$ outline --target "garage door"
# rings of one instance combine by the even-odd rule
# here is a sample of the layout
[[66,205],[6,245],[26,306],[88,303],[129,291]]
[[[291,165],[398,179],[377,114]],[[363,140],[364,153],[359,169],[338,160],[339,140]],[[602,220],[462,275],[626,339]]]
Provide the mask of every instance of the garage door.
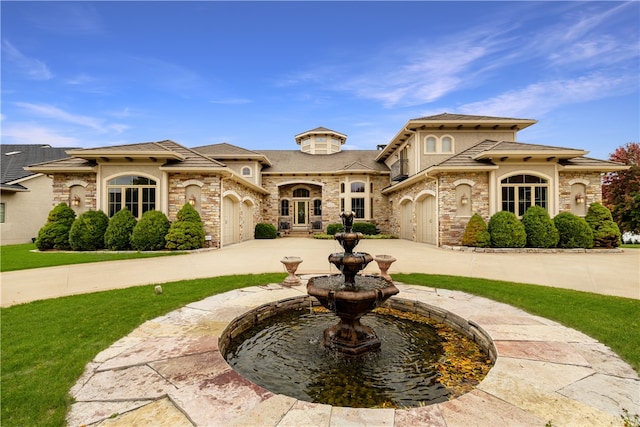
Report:
[[239,242],[238,203],[232,198],[227,196],[223,198],[223,216],[222,214],[223,222],[222,227],[223,231],[222,235],[223,239],[222,243],[224,246]]

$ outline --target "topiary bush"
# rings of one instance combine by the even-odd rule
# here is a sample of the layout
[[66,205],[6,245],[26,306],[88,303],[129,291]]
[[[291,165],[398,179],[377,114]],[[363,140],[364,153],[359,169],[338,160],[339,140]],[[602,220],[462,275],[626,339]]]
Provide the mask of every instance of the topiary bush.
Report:
[[160,211],[152,210],[144,213],[134,228],[131,237],[131,245],[134,250],[143,251],[160,250],[164,248],[166,244],[165,237],[169,229],[170,225],[169,221],[165,214]]
[[495,212],[490,219],[488,226],[491,242],[491,246],[495,248],[520,248],[525,246],[527,240],[525,228],[521,221],[516,217],[514,213],[506,211]]
[[610,210],[601,204],[596,202],[590,205],[586,215],[585,219],[593,231],[593,235],[594,247],[607,248],[617,248],[621,243],[621,233],[618,226],[613,220]]
[[487,228],[487,225],[483,218],[478,214],[474,214],[470,219],[466,226],[462,239],[461,244],[465,246],[476,247],[489,247],[491,244],[491,238]]
[[593,247],[593,231],[585,219],[568,212],[564,212],[555,216],[553,220],[559,235],[559,240],[557,244],[558,248],[583,248],[588,249]]
[[339,232],[343,232],[344,230],[343,224],[339,223],[331,223],[327,225],[327,234],[330,235],[334,235]]
[[205,230],[200,215],[192,205],[187,203],[180,210],[177,215],[177,220],[172,223],[166,236],[166,248],[170,249],[189,250],[203,248],[205,239]]
[[377,229],[375,225],[375,224],[367,222],[354,222],[352,229],[353,232],[359,232],[365,235],[373,235],[377,234]]
[[525,229],[527,242],[527,246],[535,248],[551,248],[557,245],[559,237],[558,231],[555,226],[548,213],[544,208],[535,205],[528,208],[525,212],[522,218],[522,223]]
[[255,225],[254,235],[255,239],[275,239],[277,236],[277,232],[276,228],[273,224],[267,223],[259,223]]
[[71,248],[75,251],[91,251],[104,248],[104,236],[109,223],[107,215],[102,211],[89,210],[81,214],[73,223],[69,233],[69,241]]
[[46,250],[53,249],[66,250],[71,249],[69,242],[69,232],[76,216],[75,212],[64,202],[57,205],[49,212],[47,222],[39,231],[35,242],[36,246],[39,250]]
[[133,215],[129,209],[125,207],[119,211],[109,220],[109,224],[105,232],[105,248],[112,250],[126,250],[131,249],[131,236],[134,228],[137,223],[137,219]]

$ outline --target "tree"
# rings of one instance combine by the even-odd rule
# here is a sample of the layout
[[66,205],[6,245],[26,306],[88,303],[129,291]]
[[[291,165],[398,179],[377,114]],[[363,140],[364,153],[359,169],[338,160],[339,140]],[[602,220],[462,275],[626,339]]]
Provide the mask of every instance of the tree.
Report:
[[512,212],[506,211],[499,211],[492,215],[488,224],[488,231],[490,235],[491,246],[495,248],[518,248],[525,247],[527,240],[525,228],[521,221]]
[[585,219],[593,231],[594,247],[609,248],[617,248],[621,243],[621,234],[617,224],[613,221],[611,211],[601,204],[596,202],[591,204],[588,209]]
[[640,228],[640,143],[636,142],[630,142],[623,146],[616,149],[614,153],[610,155],[610,160],[622,163],[631,167],[628,170],[613,172],[606,175],[603,180],[602,193],[603,191],[603,203],[611,212],[614,220],[622,230],[638,233]]
[[476,247],[489,247],[491,243],[491,238],[487,228],[487,225],[482,217],[476,213],[470,219],[465,228],[461,243],[465,246]]
[[172,223],[166,236],[166,248],[170,249],[187,250],[197,249],[203,247],[205,239],[205,232],[202,220],[198,212],[192,205],[187,203],[178,212],[176,221]]
[[73,223],[69,232],[69,244],[74,251],[91,251],[104,248],[104,235],[109,223],[109,219],[103,211],[99,210],[90,210],[81,214]]
[[109,224],[105,233],[105,247],[110,250],[127,250],[131,248],[130,240],[134,228],[137,223],[137,220],[128,208],[125,207],[113,215],[109,222]]
[[535,248],[550,248],[555,247],[559,239],[559,234],[557,229],[546,210],[540,206],[534,205],[527,209],[522,218],[522,222],[525,228],[527,239],[527,246]]
[[170,226],[169,220],[162,211],[151,210],[144,213],[132,231],[131,240],[131,245],[134,250],[141,251],[148,251],[164,249],[166,242],[165,238]]
[[69,242],[69,232],[76,216],[75,212],[65,203],[63,202],[53,208],[49,213],[47,223],[40,229],[35,243],[37,248],[41,250],[55,249],[62,250],[67,250],[71,248]]

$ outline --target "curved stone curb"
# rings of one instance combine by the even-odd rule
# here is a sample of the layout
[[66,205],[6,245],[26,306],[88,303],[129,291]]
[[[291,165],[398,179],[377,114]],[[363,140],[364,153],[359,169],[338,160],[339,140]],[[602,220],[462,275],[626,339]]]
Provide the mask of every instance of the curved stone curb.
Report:
[[404,409],[367,409],[345,408],[299,401],[288,396],[276,395],[246,380],[230,368],[218,350],[218,337],[232,320],[249,310],[264,304],[307,294],[304,284],[291,288],[273,284],[236,290],[210,297],[147,322],[96,356],[70,392],[75,401],[67,417],[68,425],[117,426],[143,425],[172,426],[313,426],[317,425],[406,426],[530,425],[543,426],[549,421],[558,426],[619,425],[623,407],[632,414],[640,413],[640,379],[635,371],[604,345],[577,331],[510,306],[460,292],[398,284],[401,299],[417,301],[447,310],[486,332],[492,339],[497,351],[496,364],[475,390],[454,400],[423,407]]

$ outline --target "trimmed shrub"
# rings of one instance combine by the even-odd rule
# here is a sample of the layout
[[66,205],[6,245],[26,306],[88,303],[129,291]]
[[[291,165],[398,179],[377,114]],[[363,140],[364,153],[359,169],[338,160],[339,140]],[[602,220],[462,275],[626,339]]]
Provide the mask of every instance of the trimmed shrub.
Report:
[[204,246],[205,236],[205,230],[200,215],[192,205],[187,203],[180,210],[177,215],[177,220],[172,223],[166,236],[166,248],[171,249],[186,250],[197,249]]
[[327,234],[330,235],[334,235],[339,232],[343,232],[344,230],[343,224],[339,223],[331,223],[327,225]]
[[69,233],[69,242],[72,249],[76,251],[91,251],[104,248],[104,235],[109,223],[109,219],[103,211],[97,210],[91,210],[83,213],[74,221]]
[[354,222],[352,229],[353,232],[359,232],[365,235],[373,235],[377,234],[377,229],[375,225],[375,224],[367,222]]
[[607,248],[617,248],[621,243],[621,233],[618,226],[613,220],[610,210],[601,204],[596,202],[590,205],[585,219],[593,231],[593,235],[594,247]]
[[462,239],[461,244],[465,246],[476,247],[489,247],[491,244],[491,238],[487,228],[487,225],[483,218],[478,214],[474,214],[470,219],[465,229]]
[[275,239],[277,236],[277,231],[274,225],[269,223],[259,223],[255,225],[254,235],[255,239]]
[[64,202],[57,205],[49,212],[47,222],[39,231],[35,242],[36,246],[39,250],[46,250],[53,249],[66,250],[71,249],[69,242],[69,232],[76,216],[75,212]]
[[160,250],[164,248],[166,244],[165,237],[169,229],[170,225],[169,221],[165,214],[160,211],[152,210],[144,213],[134,228],[131,237],[131,245],[134,250],[143,251]]
[[535,248],[551,248],[557,245],[559,238],[558,230],[556,228],[547,211],[542,207],[534,205],[527,209],[522,218],[522,223],[525,229],[527,241],[527,246]]
[[593,231],[584,218],[575,215],[569,212],[564,212],[557,215],[553,220],[559,235],[559,239],[557,245],[560,248],[583,248],[588,249],[593,247]]
[[516,217],[514,213],[506,211],[501,211],[492,215],[488,224],[488,229],[491,241],[491,246],[495,248],[520,248],[525,246],[527,241],[525,228],[521,221]]
[[105,248],[112,250],[126,250],[131,249],[130,239],[134,228],[137,223],[137,219],[133,215],[129,209],[125,207],[119,211],[110,219],[109,224],[105,232]]

